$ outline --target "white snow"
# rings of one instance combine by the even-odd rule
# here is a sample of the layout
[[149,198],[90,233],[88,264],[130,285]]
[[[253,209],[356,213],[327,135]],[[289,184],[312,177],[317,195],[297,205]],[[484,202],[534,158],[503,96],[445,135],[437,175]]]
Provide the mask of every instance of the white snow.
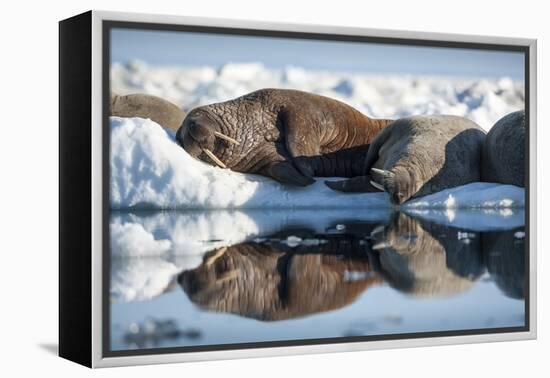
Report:
[[[327,208],[390,208],[386,193],[340,193],[330,190],[320,178],[314,185],[303,188],[288,187],[262,176],[243,174],[212,166],[191,157],[174,141],[173,136],[151,120],[111,117],[111,207],[115,209],[198,209],[243,208]],[[419,210],[429,208],[447,208],[447,217],[452,220],[455,208],[511,208],[524,206],[524,189],[515,186],[486,183],[473,183],[467,185],[446,190],[408,202],[403,208],[410,210]]]
[[411,200],[403,205],[404,209],[409,210],[415,210],[427,208],[438,209],[484,209],[507,208],[523,208],[525,204],[525,196],[524,189],[516,186],[491,183],[478,182],[469,184],[462,186],[448,189],[419,198]]
[[147,93],[159,96],[175,103],[187,111],[197,106],[228,100],[262,88],[288,88],[304,90],[338,99],[351,105],[368,115],[375,117],[398,118],[410,115],[429,114],[453,114],[467,117],[487,130],[501,117],[524,107],[524,82],[506,77],[488,79],[417,76],[411,75],[377,75],[362,73],[308,70],[291,65],[281,69],[271,69],[258,62],[240,63],[228,63],[220,67],[206,66],[191,67],[179,66],[151,66],[139,61],[133,61],[125,65],[113,64],[111,68],[111,88],[117,94]]

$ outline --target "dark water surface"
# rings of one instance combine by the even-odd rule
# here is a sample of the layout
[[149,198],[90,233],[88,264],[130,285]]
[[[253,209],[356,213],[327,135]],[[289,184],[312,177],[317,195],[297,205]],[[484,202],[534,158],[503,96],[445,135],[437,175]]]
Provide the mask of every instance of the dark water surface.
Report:
[[115,350],[322,338],[362,335],[379,335],[524,326],[525,243],[523,210],[490,211],[457,210],[410,215],[379,210],[362,210],[160,212],[156,213],[113,213],[111,217],[111,240],[110,309],[111,349]]

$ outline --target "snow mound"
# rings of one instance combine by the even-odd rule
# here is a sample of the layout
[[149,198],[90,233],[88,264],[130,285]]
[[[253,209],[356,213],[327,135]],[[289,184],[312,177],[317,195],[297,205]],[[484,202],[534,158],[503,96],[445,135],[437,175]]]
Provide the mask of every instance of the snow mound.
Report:
[[[391,207],[386,193],[362,193],[352,194],[335,192],[325,186],[322,178],[314,184],[305,188],[288,187],[262,176],[239,173],[209,165],[190,156],[174,141],[173,135],[151,120],[136,118],[123,118],[111,117],[111,194],[111,208],[116,209],[212,209],[235,208],[356,208],[385,209]],[[524,189],[515,186],[486,183],[473,183],[464,186],[446,190],[411,201],[405,205],[405,209],[448,208],[512,208],[524,206]],[[143,240],[143,249],[150,243]]]

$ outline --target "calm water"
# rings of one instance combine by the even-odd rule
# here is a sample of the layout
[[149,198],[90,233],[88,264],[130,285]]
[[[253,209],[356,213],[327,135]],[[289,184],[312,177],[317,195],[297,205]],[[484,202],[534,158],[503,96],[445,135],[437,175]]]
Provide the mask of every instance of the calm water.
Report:
[[132,349],[351,336],[523,326],[525,317],[524,288],[525,257],[524,212],[520,210],[492,211],[423,212],[422,218],[378,209],[323,211],[227,211],[132,213],[112,213],[111,220],[110,332],[112,350]]

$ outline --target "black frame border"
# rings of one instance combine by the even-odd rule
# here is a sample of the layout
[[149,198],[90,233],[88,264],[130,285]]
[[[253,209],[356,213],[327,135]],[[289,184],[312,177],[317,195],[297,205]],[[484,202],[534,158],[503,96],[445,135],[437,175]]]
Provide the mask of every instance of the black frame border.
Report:
[[[362,36],[347,34],[338,34],[224,27],[108,20],[102,20],[102,27],[102,164],[103,173],[102,202],[103,207],[102,232],[102,305],[101,324],[102,340],[101,353],[103,358],[198,352],[305,346],[311,345],[336,344],[375,341],[398,340],[457,336],[526,332],[530,332],[530,247],[531,243],[530,220],[530,128],[530,46],[494,43],[463,42],[408,38]],[[110,31],[115,28],[157,31],[186,32],[248,36],[349,42],[448,48],[519,52],[524,54],[524,78],[526,125],[525,149],[526,153],[526,174],[525,193],[526,197],[525,220],[526,241],[525,246],[525,325],[521,327],[510,327],[420,332],[378,335],[272,341],[156,348],[110,351],[110,305],[109,301],[110,275],[110,240],[109,223],[110,213],[110,136],[109,115],[107,111],[110,107]]]

